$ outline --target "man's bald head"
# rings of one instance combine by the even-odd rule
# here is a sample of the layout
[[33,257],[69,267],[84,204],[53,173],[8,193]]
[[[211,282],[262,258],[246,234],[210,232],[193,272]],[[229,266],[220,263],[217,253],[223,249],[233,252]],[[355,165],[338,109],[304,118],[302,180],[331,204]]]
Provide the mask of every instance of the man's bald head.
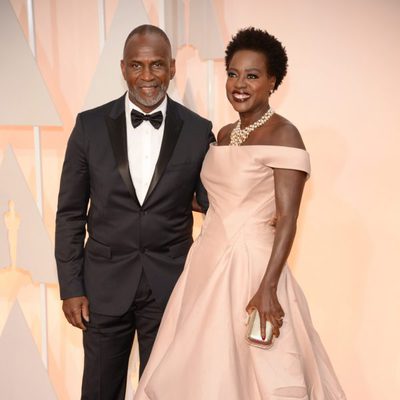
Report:
[[160,38],[164,40],[170,54],[171,59],[172,57],[172,53],[170,40],[164,31],[158,27],[153,25],[148,24],[144,24],[137,27],[130,32],[126,39],[124,46],[124,57],[125,59],[126,49],[128,44],[132,37],[136,35],[156,35],[160,36]]

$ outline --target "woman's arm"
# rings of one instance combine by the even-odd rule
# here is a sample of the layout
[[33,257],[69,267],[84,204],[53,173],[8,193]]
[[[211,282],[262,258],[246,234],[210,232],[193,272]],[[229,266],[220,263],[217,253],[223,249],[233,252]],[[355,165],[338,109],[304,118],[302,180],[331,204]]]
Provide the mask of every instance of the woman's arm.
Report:
[[[304,186],[307,176],[305,172],[288,169],[274,169],[275,201],[276,205],[275,236],[271,254],[264,276],[256,293],[246,308],[249,313],[253,308],[257,308],[260,314],[261,330],[262,337],[265,337],[265,324],[267,319],[272,323],[274,336],[278,337],[284,313],[277,297],[277,288],[280,275],[289,255],[295,237],[297,220]],[[281,116],[276,115],[273,128],[257,138],[260,144],[277,145],[305,149],[301,136],[296,127]]]
[[274,169],[276,212],[276,225],[275,236],[272,250],[265,274],[256,293],[249,303],[246,309],[249,313],[253,308],[257,308],[260,314],[261,328],[262,337],[265,338],[265,324],[268,319],[273,324],[273,333],[277,338],[279,335],[279,329],[282,325],[282,320],[284,313],[277,297],[277,288],[279,279],[283,268],[289,255],[293,242],[295,236],[297,219],[304,185],[306,178],[306,173],[300,171],[281,169]]

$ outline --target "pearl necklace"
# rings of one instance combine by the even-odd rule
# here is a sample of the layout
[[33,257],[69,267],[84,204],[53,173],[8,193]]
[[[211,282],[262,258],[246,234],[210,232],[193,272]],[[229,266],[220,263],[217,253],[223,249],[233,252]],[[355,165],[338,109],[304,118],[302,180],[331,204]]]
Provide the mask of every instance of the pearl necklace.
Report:
[[230,145],[236,146],[240,146],[248,137],[250,133],[267,122],[274,113],[274,110],[270,107],[267,112],[258,120],[252,124],[247,127],[243,129],[240,128],[240,119],[236,126],[232,131],[230,137]]

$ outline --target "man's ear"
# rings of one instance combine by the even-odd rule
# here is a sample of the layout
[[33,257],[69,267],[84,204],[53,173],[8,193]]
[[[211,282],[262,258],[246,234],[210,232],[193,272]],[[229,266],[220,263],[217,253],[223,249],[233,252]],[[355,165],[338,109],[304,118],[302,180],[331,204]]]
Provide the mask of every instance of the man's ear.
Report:
[[175,75],[176,71],[176,66],[175,59],[172,59],[170,65],[170,79],[173,79]]
[[121,71],[125,81],[126,81],[126,65],[123,59],[121,59],[120,63]]

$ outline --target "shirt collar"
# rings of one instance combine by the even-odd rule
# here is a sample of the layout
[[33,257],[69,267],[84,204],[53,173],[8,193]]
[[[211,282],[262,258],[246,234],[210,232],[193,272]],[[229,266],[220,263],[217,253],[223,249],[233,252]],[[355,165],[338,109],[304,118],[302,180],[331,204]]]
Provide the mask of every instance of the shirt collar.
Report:
[[129,115],[133,108],[134,109],[142,113],[147,114],[151,114],[160,111],[162,112],[164,119],[166,115],[167,103],[167,94],[164,98],[162,102],[157,108],[153,110],[149,113],[146,113],[142,110],[129,99],[129,92],[127,92],[126,95],[125,99],[126,109],[129,110]]

